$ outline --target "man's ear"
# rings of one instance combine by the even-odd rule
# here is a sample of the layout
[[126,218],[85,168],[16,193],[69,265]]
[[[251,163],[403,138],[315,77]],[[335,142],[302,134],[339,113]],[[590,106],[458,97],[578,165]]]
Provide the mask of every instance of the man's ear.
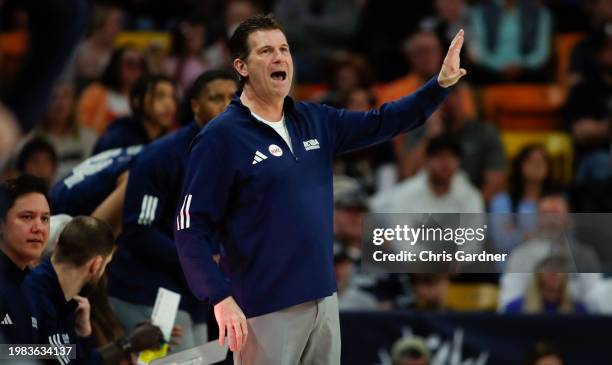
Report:
[[234,68],[242,78],[244,78],[248,77],[248,68],[245,61],[242,60],[238,58],[236,58],[233,62],[233,66]]
[[104,262],[104,261],[102,257],[103,256],[97,255],[96,256],[89,260],[88,267],[88,273],[93,276],[97,274],[101,268]]

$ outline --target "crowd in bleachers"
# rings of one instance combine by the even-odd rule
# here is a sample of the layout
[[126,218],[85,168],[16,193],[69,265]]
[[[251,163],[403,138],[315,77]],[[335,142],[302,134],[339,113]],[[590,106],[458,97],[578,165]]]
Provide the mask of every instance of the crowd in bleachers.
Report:
[[[570,231],[577,225],[571,213],[612,213],[612,1],[606,0],[471,0],[442,0],[419,2],[380,0],[321,0],[131,1],[123,2],[95,1],[83,13],[88,23],[48,90],[31,94],[31,109],[16,102],[23,90],[44,88],[44,83],[23,85],[23,72],[29,70],[31,48],[38,46],[33,25],[38,15],[20,1],[0,1],[0,92],[0,181],[27,174],[41,178],[50,187],[64,184],[79,171],[86,176],[97,172],[95,156],[116,149],[149,144],[195,120],[204,123],[219,112],[200,111],[198,99],[211,80],[197,82],[204,71],[231,70],[228,39],[241,21],[259,12],[272,12],[285,28],[297,72],[292,97],[362,112],[412,93],[439,72],[447,47],[458,30],[465,29],[466,39],[461,61],[468,73],[424,126],[381,145],[339,156],[334,164],[335,240],[335,264],[341,310],[494,311],[511,313],[612,314],[612,255],[601,237],[571,237],[572,261],[549,254],[560,244],[551,232]],[[370,213],[492,213],[487,245],[498,252],[512,252],[505,274],[373,274],[361,266],[363,219]],[[129,280],[111,279],[111,285],[127,287],[111,290],[110,306],[102,284],[92,308],[97,347],[114,342],[150,314],[153,299],[131,303]],[[101,200],[82,213],[108,221],[114,233],[142,235],[128,226],[142,223],[143,216],[119,216],[127,202],[130,162],[115,173]],[[185,317],[175,329],[176,349],[192,346],[214,335],[214,329],[198,327],[207,318],[196,318],[194,308],[183,308]],[[430,357],[418,341],[398,344],[410,348],[416,359]],[[171,222],[158,223],[172,243]],[[117,251],[117,260],[129,262],[132,252]],[[73,198],[87,204],[90,195],[86,190]],[[58,209],[51,203],[51,214],[82,215]],[[552,222],[538,222],[536,217],[554,214]],[[402,350],[397,350],[398,364],[427,364],[423,362],[401,362]],[[167,202],[174,207],[180,204],[172,191]],[[158,202],[151,199],[149,208],[155,212]],[[233,83],[217,88],[235,91]],[[45,59],[37,59],[38,67],[45,68]],[[42,104],[39,115],[30,116]],[[127,149],[120,156],[131,156]]]

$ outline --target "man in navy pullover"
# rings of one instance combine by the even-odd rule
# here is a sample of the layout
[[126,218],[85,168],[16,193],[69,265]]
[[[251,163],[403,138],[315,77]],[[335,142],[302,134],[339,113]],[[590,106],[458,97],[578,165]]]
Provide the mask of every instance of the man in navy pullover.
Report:
[[[318,104],[294,102],[288,97],[293,75],[293,65],[287,40],[280,26],[269,16],[254,16],[241,23],[230,40],[233,65],[243,81],[244,88],[225,111],[203,129],[194,140],[176,220],[175,237],[182,266],[191,289],[198,298],[211,300],[220,331],[220,343],[227,336],[236,364],[338,364],[340,360],[340,338],[335,278],[333,268],[333,228],[332,161],[336,155],[382,142],[423,124],[446,96],[446,88],[456,83],[467,72],[459,67],[459,54],[463,41],[463,31],[459,32],[451,45],[438,77],[431,80],[414,94],[365,113],[340,110]],[[211,243],[217,239],[222,243],[220,267],[211,259]]]
[[110,267],[109,276],[109,288],[113,307],[118,318],[125,328],[130,328],[148,318],[153,310],[158,288],[163,287],[181,294],[180,308],[175,323],[181,327],[183,332],[179,345],[173,347],[173,351],[180,351],[206,342],[208,305],[194,297],[187,285],[179,261],[173,236],[173,225],[185,168],[191,142],[202,126],[225,109],[239,86],[232,73],[225,71],[208,71],[197,78],[186,98],[195,120],[187,126],[152,143],[137,157],[132,165],[126,193],[122,233],[118,241],[119,248]]
[[48,188],[44,180],[28,175],[22,175],[15,179],[9,180],[0,185],[0,224],[1,230],[0,251],[0,333],[7,343],[22,344],[35,343],[37,338],[37,319],[29,309],[21,286],[23,281],[29,272],[29,267],[38,261],[46,244],[49,233],[50,210],[46,194]]

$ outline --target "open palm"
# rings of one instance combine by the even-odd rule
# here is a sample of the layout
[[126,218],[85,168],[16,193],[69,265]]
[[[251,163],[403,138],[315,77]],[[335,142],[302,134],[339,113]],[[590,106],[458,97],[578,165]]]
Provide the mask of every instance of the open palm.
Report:
[[453,40],[446,55],[438,77],[438,83],[443,87],[447,88],[457,83],[461,77],[463,77],[467,72],[465,69],[460,67],[460,54],[462,46],[464,42],[464,32],[462,28],[456,35]]

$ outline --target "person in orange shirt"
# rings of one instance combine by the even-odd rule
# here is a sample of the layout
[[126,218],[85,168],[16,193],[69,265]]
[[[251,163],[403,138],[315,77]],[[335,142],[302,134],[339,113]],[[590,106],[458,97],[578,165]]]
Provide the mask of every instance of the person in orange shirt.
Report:
[[[428,31],[417,31],[406,38],[403,45],[403,52],[410,70],[406,75],[389,83],[379,86],[375,89],[378,107],[387,102],[396,100],[405,95],[413,93],[434,75],[438,72],[444,57],[442,44],[436,33]],[[461,102],[463,106],[463,111],[467,117],[472,118],[476,116],[476,110],[471,90],[467,87],[463,85],[458,90],[461,96]],[[406,137],[407,136],[402,134],[394,138],[393,142],[396,155],[399,159],[401,156]]]
[[100,135],[105,132],[110,122],[119,117],[126,116],[130,113],[129,94],[135,82],[142,74],[146,72],[146,68],[143,56],[138,49],[131,47],[123,47],[115,50],[99,82],[94,83],[85,88],[78,102],[77,109],[77,119],[80,124],[94,130]]

